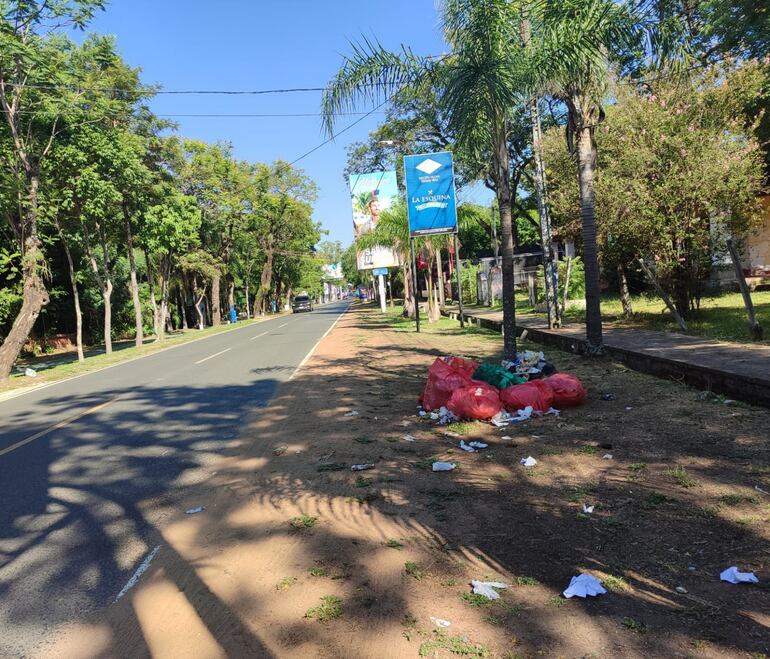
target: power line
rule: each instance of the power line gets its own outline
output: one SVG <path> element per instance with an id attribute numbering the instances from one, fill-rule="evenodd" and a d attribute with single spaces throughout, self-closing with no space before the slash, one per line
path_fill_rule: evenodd
<path id="1" fill-rule="evenodd" d="M 145 87 L 137 90 L 103 87 L 85 87 L 76 85 L 20 83 L 6 82 L 6 87 L 22 87 L 30 89 L 53 90 L 67 90 L 77 92 L 85 92 L 116 93 L 138 95 L 146 94 L 155 95 L 263 95 L 297 93 L 320 92 L 326 91 L 329 87 L 309 87 L 279 88 L 248 90 L 228 90 L 206 89 L 172 90 L 155 89 L 151 87 Z M 374 82 L 361 85 L 368 87 L 384 87 L 387 83 Z"/>

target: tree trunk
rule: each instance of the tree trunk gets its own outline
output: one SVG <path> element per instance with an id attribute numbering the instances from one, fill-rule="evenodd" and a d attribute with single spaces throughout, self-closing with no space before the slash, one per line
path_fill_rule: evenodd
<path id="1" fill-rule="evenodd" d="M 505 360 L 515 360 L 517 351 L 516 342 L 515 297 L 514 262 L 514 246 L 509 169 L 509 155 L 507 147 L 506 130 L 505 122 L 501 120 L 501 124 L 498 128 L 493 156 L 493 170 L 501 224 L 503 327 L 504 338 L 503 355 Z"/>
<path id="2" fill-rule="evenodd" d="M 105 354 L 112 354 L 111 328 L 111 297 L 113 286 L 110 279 L 105 279 L 104 286 L 102 293 L 104 304 L 104 332 Z"/>
<path id="3" fill-rule="evenodd" d="M 593 127 L 581 125 L 576 132 L 577 148 L 578 178 L 580 198 L 580 213 L 582 225 L 583 251 L 586 298 L 586 328 L 587 350 L 589 354 L 600 354 L 602 350 L 602 324 L 600 304 L 600 284 L 596 234 L 594 181 L 597 153 L 593 133 Z"/>
<path id="4" fill-rule="evenodd" d="M 41 310 L 49 301 L 49 294 L 39 273 L 44 257 L 41 243 L 37 234 L 37 208 L 39 184 L 39 171 L 36 163 L 31 163 L 27 175 L 27 187 L 28 197 L 23 211 L 22 230 L 17 234 L 21 244 L 22 258 L 23 295 L 22 307 L 0 349 L 0 381 L 7 380 L 22 348 L 28 337 Z"/>
<path id="5" fill-rule="evenodd" d="M 250 320 L 251 314 L 250 310 L 249 289 L 249 282 L 247 277 L 245 284 L 246 311 L 246 318 Z"/>
<path id="6" fill-rule="evenodd" d="M 150 302 L 153 312 L 153 326 L 155 337 L 155 342 L 159 341 L 159 330 L 158 326 L 159 320 L 159 311 L 155 295 L 154 274 L 151 261 L 148 253 L 145 249 L 145 256 L 148 280 L 150 297 Z"/>
<path id="7" fill-rule="evenodd" d="M 198 299 L 195 303 L 195 306 L 198 317 L 198 324 L 199 330 L 203 330 L 205 323 L 203 313 L 201 309 L 201 305 L 205 297 L 205 292 L 200 295 Z"/>
<path id="8" fill-rule="evenodd" d="M 169 313 L 168 309 L 169 289 L 169 282 L 171 270 L 171 266 L 168 256 L 161 260 L 160 271 L 161 300 L 160 309 L 160 314 L 158 327 L 159 333 L 156 340 L 161 341 L 165 340 L 167 320 Z"/>
<path id="9" fill-rule="evenodd" d="M 134 310 L 135 322 L 135 346 L 140 348 L 143 344 L 143 323 L 142 312 L 137 279 L 136 268 L 130 219 L 127 208 L 123 207 L 127 244 L 127 248 L 130 271 L 130 288 Z"/>
<path id="10" fill-rule="evenodd" d="M 271 246 L 266 251 L 266 260 L 263 266 L 260 278 L 260 287 L 257 294 L 262 315 L 265 311 L 265 300 L 271 288 L 273 260 L 273 251 Z"/>
<path id="11" fill-rule="evenodd" d="M 55 218 L 56 227 L 68 262 L 70 280 L 73 296 L 76 324 L 76 344 L 79 363 L 85 361 L 82 339 L 82 315 L 77 284 L 76 273 L 70 249 L 57 218 Z"/>
<path id="12" fill-rule="evenodd" d="M 631 299 L 628 288 L 627 280 L 623 266 L 619 264 L 617 268 L 620 296 L 624 314 L 624 316 L 628 319 L 632 318 L 633 314 Z"/>
<path id="13" fill-rule="evenodd" d="M 415 315 L 414 310 L 414 301 L 412 293 L 412 275 L 410 266 L 404 265 L 402 270 L 404 282 L 404 304 L 403 317 L 411 318 L 413 319 Z"/>
<path id="14" fill-rule="evenodd" d="M 231 276 L 228 280 L 228 312 L 235 304 L 234 298 L 235 284 L 234 280 Z"/>
<path id="15" fill-rule="evenodd" d="M 186 313 L 184 296 L 183 291 L 184 284 L 182 283 L 177 292 L 177 300 L 179 313 L 182 323 L 182 329 L 187 331 L 188 327 L 188 323 Z"/>
<path id="16" fill-rule="evenodd" d="M 437 283 L 439 295 L 439 304 L 442 309 L 445 305 L 445 295 L 443 269 L 440 246 L 435 249 L 436 255 L 438 281 Z"/>
<path id="17" fill-rule="evenodd" d="M 220 284 L 221 278 L 219 274 L 217 274 L 212 277 L 211 288 L 211 303 L 212 325 L 217 326 L 221 324 L 220 290 Z"/>

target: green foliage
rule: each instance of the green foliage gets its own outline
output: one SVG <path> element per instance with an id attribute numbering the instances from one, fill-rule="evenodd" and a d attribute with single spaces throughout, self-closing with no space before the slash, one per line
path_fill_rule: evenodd
<path id="1" fill-rule="evenodd" d="M 307 618 L 314 618 L 320 622 L 324 623 L 333 620 L 342 616 L 342 599 L 335 596 L 328 595 L 321 597 L 321 605 L 308 609 L 304 617 Z"/>
<path id="2" fill-rule="evenodd" d="M 302 515 L 291 518 L 289 522 L 291 527 L 295 529 L 302 529 L 311 528 L 315 525 L 318 520 L 317 517 L 306 514 L 302 514 Z"/>
<path id="3" fill-rule="evenodd" d="M 490 656 L 489 650 L 481 645 L 472 644 L 461 636 L 449 636 L 442 630 L 434 630 L 434 638 L 425 641 L 419 646 L 418 655 L 421 657 L 433 656 L 437 650 L 445 650 L 452 654 L 467 657 L 485 658 Z"/>
<path id="4" fill-rule="evenodd" d="M 404 569 L 406 574 L 410 576 L 419 581 L 425 576 L 425 572 L 419 567 L 417 563 L 411 561 L 407 561 L 404 565 Z"/>

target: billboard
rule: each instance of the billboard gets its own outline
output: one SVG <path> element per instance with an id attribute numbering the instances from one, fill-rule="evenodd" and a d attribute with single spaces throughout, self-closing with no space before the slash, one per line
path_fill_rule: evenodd
<path id="1" fill-rule="evenodd" d="M 457 233 L 457 219 L 452 152 L 439 152 L 430 154 L 408 155 L 404 157 L 408 212 L 410 235 L 415 236 L 436 234 Z"/>
<path id="2" fill-rule="evenodd" d="M 324 279 L 343 279 L 344 277 L 341 264 L 337 263 L 338 264 L 324 264 L 321 266 L 322 268 Z"/>
<path id="3" fill-rule="evenodd" d="M 377 225 L 382 211 L 390 207 L 398 195 L 398 190 L 395 170 L 351 175 L 349 180 L 352 203 L 354 237 L 356 241 L 364 234 L 372 230 Z M 357 249 L 357 266 L 359 270 L 364 270 L 385 267 L 391 267 L 400 265 L 398 257 L 391 248 L 383 247 Z"/>

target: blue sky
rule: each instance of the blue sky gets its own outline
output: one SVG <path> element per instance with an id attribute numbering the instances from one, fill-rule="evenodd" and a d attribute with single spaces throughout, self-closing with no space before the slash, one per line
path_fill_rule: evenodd
<path id="1" fill-rule="evenodd" d="M 434 0 L 113 0 L 90 26 L 90 31 L 116 35 L 120 51 L 129 65 L 141 67 L 144 82 L 160 84 L 166 90 L 197 89 L 236 90 L 324 86 L 337 70 L 350 41 L 363 35 L 376 36 L 385 47 L 396 48 L 403 42 L 422 54 L 439 54 L 445 51 Z M 283 118 L 206 118 L 174 117 L 183 136 L 208 141 L 232 141 L 237 157 L 252 161 L 294 160 L 324 140 L 319 117 Z M 364 138 L 382 116 L 372 115 L 334 141 L 298 163 L 320 187 L 314 218 L 330 231 L 329 239 L 352 242 L 350 199 L 342 174 L 346 144 Z M 321 98 L 317 92 L 264 96 L 157 96 L 151 104 L 157 114 L 236 113 L 318 113 Z M 356 118 L 345 117 L 338 126 L 343 127 Z"/>

